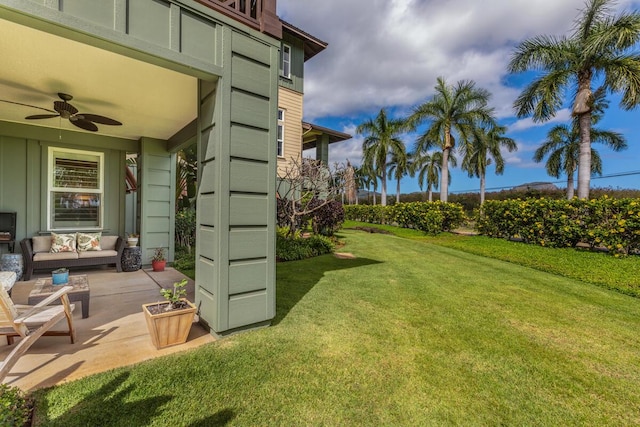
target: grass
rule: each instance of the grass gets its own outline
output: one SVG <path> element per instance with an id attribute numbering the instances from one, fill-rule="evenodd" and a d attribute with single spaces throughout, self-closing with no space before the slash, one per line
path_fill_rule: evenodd
<path id="1" fill-rule="evenodd" d="M 380 229 L 400 237 L 430 243 L 437 245 L 456 249 L 466 252 L 510 262 L 608 288 L 631 296 L 640 297 L 640 256 L 634 256 L 623 258 L 616 258 L 602 252 L 595 252 L 570 248 L 549 248 L 482 236 L 473 236 L 444 233 L 437 236 L 429 236 L 419 231 L 391 226 L 348 221 L 343 225 L 347 228 L 360 227 L 371 227 Z"/>
<path id="2" fill-rule="evenodd" d="M 409 426 L 476 425 L 571 426 L 636 425 L 640 423 L 640 306 L 637 299 L 568 278 L 419 241 L 349 230 L 340 233 L 346 244 L 340 251 L 354 253 L 357 259 L 338 259 L 330 255 L 277 265 L 277 316 L 272 327 L 231 336 L 200 348 L 97 375 L 37 392 L 37 426 L 133 425 L 164 426 L 380 425 Z"/>

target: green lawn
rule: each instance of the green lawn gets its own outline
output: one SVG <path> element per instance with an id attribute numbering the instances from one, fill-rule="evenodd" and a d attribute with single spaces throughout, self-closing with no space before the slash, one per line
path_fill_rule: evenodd
<path id="1" fill-rule="evenodd" d="M 69 426 L 110 426 L 321 425 L 420 426 L 463 425 L 600 426 L 640 424 L 640 300 L 576 280 L 424 242 L 347 230 L 340 234 L 347 244 L 340 251 L 354 253 L 357 260 L 340 260 L 330 255 L 303 261 L 278 264 L 277 318 L 270 328 L 232 336 L 193 351 L 94 376 L 37 393 L 38 425 Z"/>

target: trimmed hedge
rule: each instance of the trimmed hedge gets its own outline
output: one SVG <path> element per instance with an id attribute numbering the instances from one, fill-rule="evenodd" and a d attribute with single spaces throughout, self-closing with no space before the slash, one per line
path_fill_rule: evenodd
<path id="1" fill-rule="evenodd" d="M 416 229 L 434 235 L 444 231 L 450 231 L 460 226 L 464 220 L 464 212 L 461 205 L 454 203 L 436 202 L 416 202 L 395 204 L 390 206 L 370 205 L 353 205 L 345 206 L 345 219 L 377 224 L 396 224 L 401 227 Z"/>
<path id="2" fill-rule="evenodd" d="M 552 247 L 573 247 L 580 243 L 586 244 L 593 248 L 605 248 L 617 256 L 640 250 L 640 199 L 613 199 L 606 196 L 602 198 L 588 200 L 580 199 L 566 200 L 538 199 L 494 201 L 486 201 L 475 220 L 478 233 L 492 237 L 512 239 L 516 238 L 528 243 Z"/>

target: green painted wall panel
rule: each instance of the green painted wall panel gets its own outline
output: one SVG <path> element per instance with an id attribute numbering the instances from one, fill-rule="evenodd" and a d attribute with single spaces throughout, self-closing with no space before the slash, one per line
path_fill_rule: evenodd
<path id="1" fill-rule="evenodd" d="M 167 141 L 143 137 L 140 141 L 140 152 L 138 163 L 141 170 L 141 179 L 138 186 L 138 197 L 140 204 L 140 244 L 143 256 L 142 263 L 146 265 L 150 264 L 153 251 L 159 247 L 165 248 L 168 262 L 172 262 L 174 256 L 175 208 L 175 193 L 176 155 L 166 151 Z M 168 227 L 160 227 L 160 224 L 168 224 Z"/>
<path id="2" fill-rule="evenodd" d="M 211 64 L 216 64 L 216 52 L 218 49 L 218 43 L 215 23 L 206 21 L 202 18 L 186 11 L 182 10 L 181 17 L 181 44 L 180 48 L 181 52 L 185 54 Z"/>
<path id="3" fill-rule="evenodd" d="M 271 64 L 270 51 L 269 46 L 257 40 L 240 33 L 232 32 L 232 51 L 262 63 L 268 66 Z"/>
<path id="4" fill-rule="evenodd" d="M 148 181 L 149 185 L 162 186 L 168 186 L 171 171 L 167 170 L 149 169 L 147 167 L 147 172 L 144 178 Z"/>
<path id="5" fill-rule="evenodd" d="M 198 285 L 196 293 L 196 301 L 198 301 L 199 314 L 200 320 L 206 322 L 212 327 L 213 327 L 219 317 L 218 313 L 217 296 L 207 290 L 207 288 L 201 285 L 202 280 L 197 277 L 196 281 Z M 197 267 L 204 269 L 204 268 L 200 262 Z M 199 272 L 196 273 L 198 276 Z"/>
<path id="6" fill-rule="evenodd" d="M 148 216 L 160 216 L 160 215 L 168 217 L 170 214 L 172 209 L 172 205 L 167 201 L 147 201 L 145 204 L 149 212 Z"/>
<path id="7" fill-rule="evenodd" d="M 145 41 L 151 43 L 167 48 L 171 47 L 170 20 L 170 3 L 160 0 L 135 0 L 129 2 L 128 27 L 128 33 L 132 36 Z"/>
<path id="8" fill-rule="evenodd" d="M 253 195 L 244 195 L 232 194 L 230 204 L 230 226 L 255 226 L 259 225 L 266 226 L 268 222 L 268 218 L 265 214 L 268 208 L 268 201 L 267 196 Z"/>
<path id="9" fill-rule="evenodd" d="M 282 77 L 282 70 L 279 62 L 279 73 L 280 71 L 279 84 L 282 86 L 300 93 L 304 93 L 304 57 L 303 42 L 299 39 L 289 34 L 285 33 L 283 35 L 283 43 L 287 44 L 291 49 L 291 74 L 289 78 Z"/>
<path id="10" fill-rule="evenodd" d="M 229 328 L 235 328 L 260 322 L 268 318 L 267 301 L 268 303 L 267 291 L 252 294 L 242 295 L 231 297 L 229 301 Z"/>
<path id="11" fill-rule="evenodd" d="M 208 294 L 212 294 L 213 295 L 215 291 L 214 280 L 213 280 L 216 274 L 216 269 L 215 262 L 205 258 L 199 258 L 199 264 L 198 279 L 197 281 L 198 285 L 206 290 Z"/>
<path id="12" fill-rule="evenodd" d="M 215 162 L 207 162 L 206 164 L 200 163 L 201 167 L 201 176 L 199 180 L 199 192 L 202 194 L 213 193 L 216 189 L 216 185 L 217 181 L 215 173 L 216 173 Z"/>
<path id="13" fill-rule="evenodd" d="M 161 170 L 166 171 L 170 170 L 172 161 L 171 157 L 168 157 L 166 152 L 163 147 L 159 147 L 163 151 L 161 155 L 157 155 L 151 154 L 145 157 L 145 167 L 151 170 L 153 169 L 157 169 Z"/>
<path id="14" fill-rule="evenodd" d="M 150 230 L 154 230 L 163 231 L 168 230 L 170 226 L 168 217 L 150 217 L 147 219 L 148 225 L 147 223 L 149 231 Z"/>
<path id="15" fill-rule="evenodd" d="M 216 195 L 213 194 L 209 195 L 202 195 L 198 202 L 198 210 L 200 213 L 200 224 L 212 226 L 215 224 L 216 217 L 215 213 L 217 204 L 217 200 Z"/>
<path id="16" fill-rule="evenodd" d="M 269 104 L 269 100 L 239 91 L 232 91 L 231 98 L 231 121 L 263 129 L 269 129 L 270 123 L 273 119 L 270 115 Z"/>
<path id="17" fill-rule="evenodd" d="M 217 234 L 214 228 L 205 226 L 199 226 L 199 237 L 197 241 L 199 252 L 200 255 L 215 261 L 216 250 L 215 246 L 217 242 Z"/>
<path id="18" fill-rule="evenodd" d="M 234 229 L 229 232 L 229 260 L 240 260 L 264 257 L 268 252 L 267 243 L 268 239 L 267 228 L 253 229 Z"/>
<path id="19" fill-rule="evenodd" d="M 267 194 L 269 191 L 269 169 L 267 164 L 248 161 L 237 159 L 231 159 L 230 180 L 230 190 L 236 192 L 241 192 L 262 193 Z"/>
<path id="20" fill-rule="evenodd" d="M 59 10 L 70 15 L 89 21 L 107 28 L 114 28 L 115 18 L 115 0 L 95 0 L 91 1 L 83 0 L 59 0 Z"/>
<path id="21" fill-rule="evenodd" d="M 231 124 L 231 156 L 262 161 L 268 161 L 270 157 L 268 138 L 268 131 L 246 127 L 236 124 Z"/>
<path id="22" fill-rule="evenodd" d="M 47 156 L 49 146 L 98 152 L 104 153 L 103 233 L 113 235 L 122 235 L 124 231 L 124 172 L 123 165 L 125 152 L 106 148 L 109 144 L 109 138 L 88 139 L 100 143 L 95 146 L 86 145 L 80 146 L 62 143 L 56 140 L 50 141 L 44 139 L 26 138 L 15 136 L 2 136 L 5 129 L 13 134 L 16 128 L 10 125 L 6 127 L 4 123 L 0 121 L 0 210 L 8 210 L 17 212 L 17 240 L 47 231 L 47 206 L 48 196 L 46 192 L 49 169 Z M 40 133 L 45 136 L 49 135 L 49 129 L 35 126 L 22 126 L 16 129 L 22 129 L 31 136 L 36 136 Z M 6 247 L 0 247 L 0 251 L 6 251 Z"/>
<path id="23" fill-rule="evenodd" d="M 265 278 L 267 275 L 268 268 L 266 259 L 264 260 L 260 260 L 245 262 L 232 262 L 230 266 L 229 281 L 229 293 L 232 295 L 243 293 L 253 292 L 265 289 Z"/>
<path id="24" fill-rule="evenodd" d="M 241 56 L 234 56 L 232 59 L 232 65 L 236 71 L 233 75 L 232 80 L 232 86 L 236 88 L 266 97 L 268 97 L 270 93 L 270 87 L 264 83 L 268 78 L 270 73 L 270 69 L 264 65 L 256 63 Z"/>
<path id="25" fill-rule="evenodd" d="M 152 257 L 156 248 L 160 247 L 167 248 L 171 242 L 167 232 L 163 230 L 164 231 L 153 232 L 149 232 L 145 233 L 144 242 L 144 247 L 146 248 L 147 254 L 150 258 Z"/>

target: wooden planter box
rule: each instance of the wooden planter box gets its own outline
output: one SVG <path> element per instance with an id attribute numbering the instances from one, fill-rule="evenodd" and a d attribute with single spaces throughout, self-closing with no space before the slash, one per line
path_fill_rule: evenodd
<path id="1" fill-rule="evenodd" d="M 153 303 L 143 304 L 142 306 L 146 321 L 152 341 L 157 349 L 184 343 L 187 339 L 197 308 L 192 302 L 182 299 L 189 304 L 189 308 L 168 311 L 164 311 L 158 314 L 152 314 L 147 307 L 154 306 L 165 306 L 169 303 Z"/>

